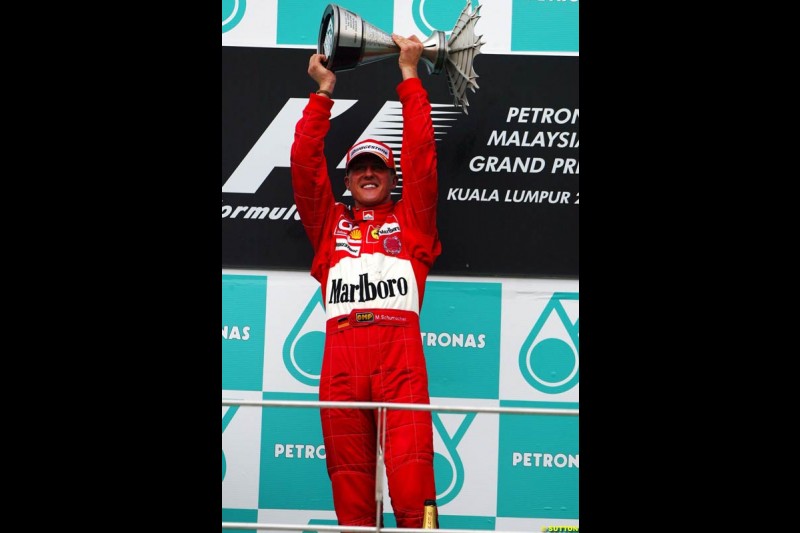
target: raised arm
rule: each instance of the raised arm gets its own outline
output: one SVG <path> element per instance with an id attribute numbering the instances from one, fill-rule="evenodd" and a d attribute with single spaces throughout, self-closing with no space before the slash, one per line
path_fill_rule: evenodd
<path id="1" fill-rule="evenodd" d="M 436 206 L 438 198 L 438 183 L 437 160 L 434 132 L 428 95 L 417 74 L 417 66 L 423 50 L 423 45 L 415 35 L 407 39 L 395 34 L 391 35 L 400 48 L 399 65 L 404 80 L 397 87 L 403 111 L 403 133 L 401 163 L 403 192 L 402 197 L 410 216 L 418 230 L 430 236 L 436 236 Z"/>
<path id="2" fill-rule="evenodd" d="M 334 202 L 324 151 L 324 139 L 330 128 L 330 119 L 333 102 L 328 96 L 314 93 L 309 95 L 309 101 L 303 111 L 302 117 L 296 124 L 290 159 L 293 191 L 301 221 L 316 253 L 320 245 L 325 218 Z M 325 56 L 321 54 L 314 54 L 309 58 L 308 75 L 319 84 L 320 89 L 332 94 L 335 84 L 335 74 L 322 66 L 321 61 Z"/>

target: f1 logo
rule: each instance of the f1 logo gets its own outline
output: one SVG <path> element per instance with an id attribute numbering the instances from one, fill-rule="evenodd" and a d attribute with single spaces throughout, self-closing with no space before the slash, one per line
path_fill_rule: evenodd
<path id="1" fill-rule="evenodd" d="M 275 167 L 290 167 L 290 152 L 293 139 L 295 125 L 302 115 L 302 110 L 308 102 L 307 98 L 290 98 L 222 187 L 222 193 L 247 193 L 254 194 L 268 177 Z M 336 100 L 337 105 L 332 109 L 332 119 L 346 111 L 355 104 L 358 100 Z"/>
<path id="2" fill-rule="evenodd" d="M 303 110 L 308 101 L 306 98 L 290 98 L 221 188 L 223 193 L 243 193 L 254 194 L 276 167 L 289 168 L 291 145 L 293 141 L 295 125 L 302 115 Z M 397 139 L 402 129 L 402 122 L 397 122 L 397 116 L 402 115 L 400 102 L 387 101 L 379 111 L 365 130 L 353 143 L 368 138 L 380 140 L 392 147 L 396 155 L 400 155 L 402 145 Z M 454 119 L 446 115 L 461 115 L 460 111 L 439 111 L 433 118 L 434 128 L 452 127 L 444 122 Z M 331 111 L 332 120 L 350 109 L 358 100 L 337 99 L 336 104 Z M 446 108 L 455 109 L 449 104 L 432 104 L 433 108 Z M 344 168 L 344 154 L 336 168 Z M 399 130 L 394 134 L 390 133 L 394 130 Z"/>

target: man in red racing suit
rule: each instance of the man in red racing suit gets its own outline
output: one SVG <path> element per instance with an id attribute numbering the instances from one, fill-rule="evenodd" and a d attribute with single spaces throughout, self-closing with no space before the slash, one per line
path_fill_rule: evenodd
<path id="1" fill-rule="evenodd" d="M 292 184 L 299 215 L 315 252 L 310 274 L 320 282 L 326 310 L 327 327 L 319 390 L 320 401 L 381 402 L 429 404 L 428 379 L 418 319 L 428 272 L 441 251 L 436 223 L 437 185 L 437 159 L 429 98 L 416 73 L 423 47 L 416 35 L 408 39 L 392 34 L 401 51 L 398 60 L 403 79 L 395 88 L 402 104 L 403 126 L 401 167 L 403 180 L 402 199 L 393 203 L 390 194 L 397 184 L 393 150 L 387 145 L 371 138 L 361 141 L 348 150 L 345 184 L 355 200 L 352 208 L 334 200 L 323 148 L 330 121 L 336 75 L 322 65 L 325 55 L 312 54 L 307 72 L 320 86 L 310 98 L 296 127 L 291 153 Z M 377 411 L 357 408 L 322 408 L 321 417 L 328 473 L 331 481 L 334 506 L 340 525 L 376 526 Z M 433 430 L 430 410 L 387 410 L 383 451 L 389 495 L 398 527 L 421 528 L 424 501 L 436 498 L 433 465 Z"/>

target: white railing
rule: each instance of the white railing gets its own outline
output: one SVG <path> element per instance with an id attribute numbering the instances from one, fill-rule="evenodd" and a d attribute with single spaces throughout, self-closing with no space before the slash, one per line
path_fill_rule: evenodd
<path id="1" fill-rule="evenodd" d="M 412 528 L 395 528 L 381 527 L 380 515 L 382 511 L 383 489 L 383 451 L 385 440 L 385 419 L 387 409 L 404 410 L 418 410 L 442 412 L 482 413 L 503 414 L 529 414 L 575 416 L 579 415 L 579 409 L 536 408 L 485 406 L 467 406 L 373 402 L 304 401 L 282 400 L 230 400 L 222 399 L 222 406 L 293 407 L 378 409 L 378 435 L 376 465 L 376 527 L 354 526 L 328 526 L 322 525 L 226 522 L 222 522 L 222 529 L 264 530 L 335 532 L 339 533 L 343 531 L 358 533 L 431 533 L 430 529 Z M 437 533 L 476 533 L 476 529 L 448 529 L 440 528 Z M 577 531 L 579 526 L 563 526 L 565 531 Z M 532 533 L 528 531 L 521 532 L 492 530 L 496 533 Z"/>

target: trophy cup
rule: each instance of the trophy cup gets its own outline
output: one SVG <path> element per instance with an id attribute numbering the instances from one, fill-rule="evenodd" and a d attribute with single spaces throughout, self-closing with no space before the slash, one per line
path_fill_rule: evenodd
<path id="1" fill-rule="evenodd" d="M 335 4 L 328 4 L 324 11 L 319 31 L 317 52 L 326 55 L 325 67 L 332 71 L 344 71 L 381 60 L 399 56 L 400 50 L 388 33 L 363 20 L 360 16 Z M 476 82 L 478 76 L 472 66 L 474 57 L 480 53 L 480 48 L 484 43 L 481 36 L 476 37 L 474 30 L 479 16 L 480 4 L 475 10 L 471 10 L 471 0 L 467 1 L 455 25 L 448 40 L 444 31 L 436 30 L 423 42 L 424 48 L 421 58 L 431 74 L 440 74 L 444 69 L 447 73 L 449 91 L 454 98 L 454 106 L 459 107 L 467 114 L 468 101 L 466 95 L 467 87 L 474 93 L 479 88 Z"/>

